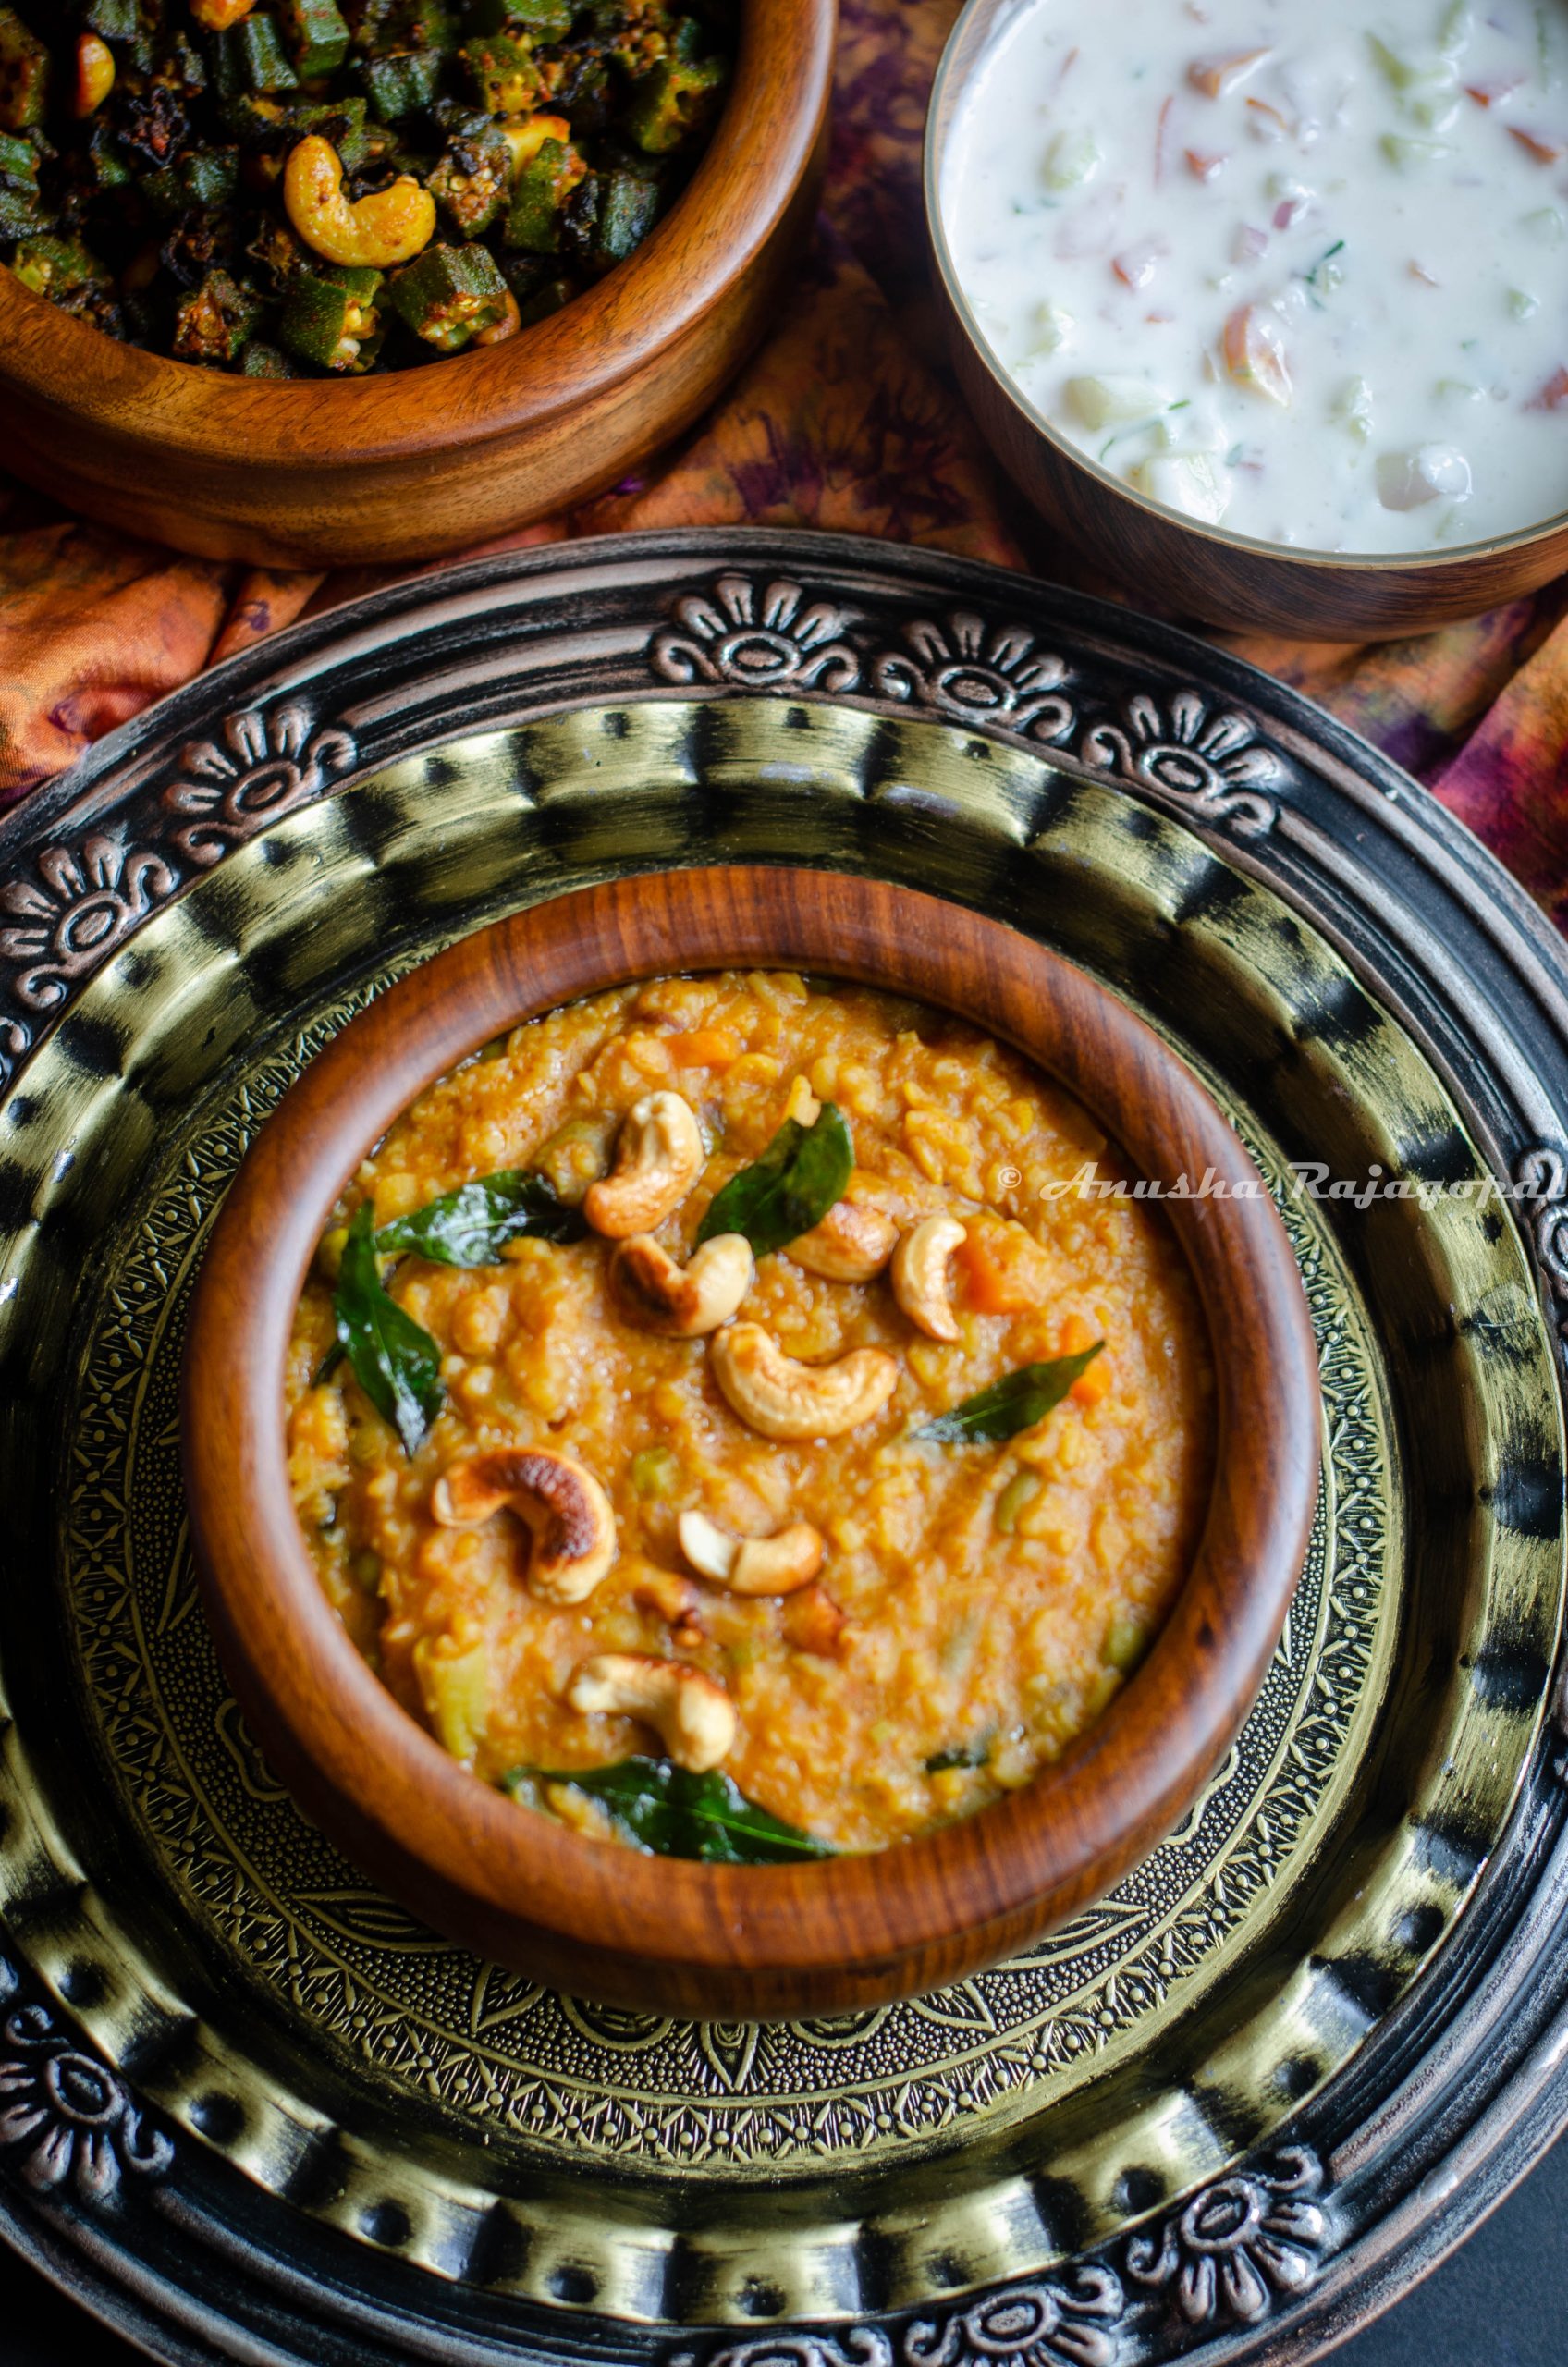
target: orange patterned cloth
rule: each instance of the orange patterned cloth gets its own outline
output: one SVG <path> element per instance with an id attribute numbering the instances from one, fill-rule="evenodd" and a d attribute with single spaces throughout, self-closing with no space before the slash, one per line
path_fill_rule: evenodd
<path id="1" fill-rule="evenodd" d="M 919 166 L 927 90 L 959 0 L 843 0 L 832 166 L 816 239 L 779 325 L 720 404 L 679 448 L 583 509 L 488 547 L 636 528 L 745 521 L 888 535 L 1109 591 L 1041 528 L 1021 524 L 958 400 L 940 357 L 926 286 Z M 88 524 L 0 479 L 0 806 L 70 764 L 92 741 L 208 666 L 300 617 L 391 579 L 370 570 L 333 576 L 259 571 L 187 559 Z M 1416 774 L 1505 860 L 1551 914 L 1568 926 L 1568 586 L 1562 585 L 1434 635 L 1373 646 L 1322 645 L 1231 636 L 1227 644 L 1315 697 Z"/>

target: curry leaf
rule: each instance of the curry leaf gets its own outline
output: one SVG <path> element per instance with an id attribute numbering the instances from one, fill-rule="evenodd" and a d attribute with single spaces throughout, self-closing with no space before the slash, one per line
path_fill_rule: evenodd
<path id="1" fill-rule="evenodd" d="M 991 1443 L 1005 1440 L 1035 1425 L 1060 1404 L 1105 1345 L 1101 1340 L 1082 1353 L 1023 1367 L 912 1432 L 913 1437 L 925 1442 Z"/>
<path id="2" fill-rule="evenodd" d="M 380 1280 L 372 1202 L 362 1200 L 349 1228 L 333 1301 L 337 1337 L 362 1390 L 384 1418 L 396 1427 L 407 1454 L 414 1455 L 444 1402 L 437 1343 L 387 1294 Z"/>
<path id="3" fill-rule="evenodd" d="M 529 1234 L 559 1243 L 580 1239 L 588 1229 L 580 1210 L 560 1201 L 547 1178 L 534 1171 L 501 1171 L 450 1191 L 407 1216 L 385 1224 L 375 1234 L 375 1249 L 384 1256 L 412 1252 L 429 1260 L 460 1268 L 473 1268 L 497 1262 L 507 1243 Z"/>
<path id="4" fill-rule="evenodd" d="M 621 1830 L 654 1854 L 724 1864 L 758 1865 L 791 1862 L 833 1855 L 832 1849 L 746 1799 L 730 1779 L 715 1771 L 699 1776 L 666 1761 L 635 1757 L 605 1768 L 553 1772 L 529 1768 L 515 1770 L 501 1780 L 514 1797 L 524 1784 L 568 1784 L 600 1801 Z"/>
<path id="5" fill-rule="evenodd" d="M 991 1748 L 991 1737 L 975 1743 L 947 1748 L 927 1757 L 924 1762 L 925 1772 L 932 1775 L 956 1770 L 972 1770 L 983 1767 L 988 1762 Z"/>
<path id="6" fill-rule="evenodd" d="M 824 1102 L 811 1126 L 787 1119 L 759 1159 L 732 1176 L 715 1197 L 699 1229 L 696 1245 L 723 1233 L 742 1233 L 757 1257 L 778 1249 L 815 1226 L 842 1197 L 853 1168 L 853 1147 L 848 1126 L 836 1104 Z"/>

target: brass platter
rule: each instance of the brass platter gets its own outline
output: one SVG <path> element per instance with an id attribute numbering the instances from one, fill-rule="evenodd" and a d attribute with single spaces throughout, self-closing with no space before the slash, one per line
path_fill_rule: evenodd
<path id="1" fill-rule="evenodd" d="M 1305 2357 L 1375 2303 L 1396 2245 L 1438 2247 L 1556 2121 L 1551 2030 L 1568 1990 L 1554 1935 L 1562 1804 L 1553 1695 L 1564 1595 L 1560 1319 L 1567 1292 L 1568 964 L 1502 873 L 1415 785 L 1286 692 L 1180 635 L 985 569 L 833 538 L 741 533 L 638 538 L 483 563 L 358 603 L 232 664 L 124 730 L 0 830 L 0 1306 L 9 1576 L 0 1599 L 0 1908 L 6 1926 L 0 2178 L 13 2234 L 162 2357 L 350 2361 L 600 2359 L 732 2367 L 1114 2367 L 1175 2355 Z M 839 864 L 934 889 L 1027 927 L 1118 987 L 1204 1073 L 1269 1177 L 1302 1265 L 1322 1354 L 1324 1484 L 1309 1564 L 1263 1696 L 1198 1809 L 1111 1897 L 1013 1965 L 905 2007 L 790 2029 L 680 2024 L 567 2001 L 436 1941 L 337 1858 L 269 1774 L 219 1678 L 192 1587 L 178 1490 L 176 1382 L 184 1311 L 208 1226 L 246 1141 L 314 1047 L 386 980 L 484 919 L 614 871 L 728 859 Z"/>

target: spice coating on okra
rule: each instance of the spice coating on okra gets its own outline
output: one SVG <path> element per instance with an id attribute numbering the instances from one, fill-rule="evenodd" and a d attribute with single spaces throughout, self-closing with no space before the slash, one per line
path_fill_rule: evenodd
<path id="1" fill-rule="evenodd" d="M 707 142 L 731 70 L 737 0 L 25 0 L 0 7 L 0 252 L 25 287 L 110 336 L 190 363 L 256 376 L 354 375 L 418 364 L 505 338 L 565 304 L 633 252 L 679 195 Z"/>

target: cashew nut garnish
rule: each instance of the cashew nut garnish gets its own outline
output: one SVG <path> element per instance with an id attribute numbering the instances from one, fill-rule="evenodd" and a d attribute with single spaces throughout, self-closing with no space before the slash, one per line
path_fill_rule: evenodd
<path id="1" fill-rule="evenodd" d="M 892 1255 L 899 1239 L 897 1226 L 881 1211 L 867 1203 L 841 1198 L 812 1230 L 788 1244 L 788 1255 L 807 1270 L 825 1279 L 848 1282 L 867 1281 L 881 1271 Z"/>
<path id="2" fill-rule="evenodd" d="M 822 1657 L 832 1657 L 839 1650 L 846 1624 L 843 1611 L 823 1587 L 815 1583 L 790 1598 L 785 1608 L 783 1624 L 785 1639 L 793 1649 Z"/>
<path id="3" fill-rule="evenodd" d="M 309 134 L 292 149 L 286 163 L 283 190 L 285 207 L 295 231 L 315 253 L 338 265 L 386 269 L 412 259 L 429 244 L 436 226 L 435 202 L 428 190 L 410 176 L 402 175 L 386 188 L 351 202 L 343 190 L 343 165 L 332 143 L 318 134 Z"/>
<path id="4" fill-rule="evenodd" d="M 691 1772 L 703 1773 L 718 1766 L 734 1744 L 738 1723 L 735 1708 L 723 1689 L 701 1671 L 682 1663 L 642 1654 L 605 1653 L 582 1661 L 574 1671 L 565 1696 L 570 1708 L 583 1714 L 623 1714 L 639 1719 L 655 1730 L 670 1760 Z"/>
<path id="5" fill-rule="evenodd" d="M 525 1523 L 533 1535 L 527 1578 L 530 1592 L 545 1602 L 569 1605 L 587 1599 L 608 1573 L 617 1556 L 615 1515 L 606 1492 L 594 1476 L 571 1458 L 542 1449 L 501 1449 L 451 1465 L 437 1481 L 431 1496 L 431 1515 L 443 1527 L 474 1527 L 506 1508 Z"/>
<path id="6" fill-rule="evenodd" d="M 677 1573 L 651 1567 L 633 1587 L 631 1599 L 635 1606 L 661 1619 L 671 1630 L 674 1642 L 686 1648 L 693 1648 L 704 1638 L 700 1614 L 702 1598 L 691 1581 Z"/>
<path id="7" fill-rule="evenodd" d="M 690 1565 L 701 1576 L 738 1595 L 781 1597 L 811 1583 L 821 1568 L 825 1550 L 823 1537 L 809 1523 L 798 1522 L 768 1538 L 743 1539 L 729 1535 L 700 1511 L 688 1511 L 680 1515 L 677 1528 L 681 1549 Z"/>
<path id="8" fill-rule="evenodd" d="M 697 1249 L 683 1269 L 650 1234 L 638 1234 L 619 1243 L 609 1260 L 610 1285 L 626 1314 L 647 1329 L 671 1337 L 691 1338 L 712 1332 L 734 1315 L 751 1288 L 755 1264 L 745 1235 L 731 1233 L 715 1236 Z"/>
<path id="9" fill-rule="evenodd" d="M 582 1204 L 587 1221 L 600 1233 L 619 1240 L 649 1232 L 681 1204 L 701 1173 L 706 1156 L 697 1118 L 681 1095 L 662 1089 L 643 1098 L 629 1111 L 619 1132 L 615 1166 L 608 1177 L 591 1184 Z"/>
<path id="10" fill-rule="evenodd" d="M 899 1384 L 899 1366 L 893 1357 L 878 1350 L 858 1349 L 827 1365 L 812 1367 L 787 1355 L 761 1325 L 740 1322 L 714 1335 L 710 1352 L 714 1371 L 723 1394 L 739 1417 L 760 1434 L 777 1440 L 817 1439 L 839 1435 L 872 1418 L 884 1407 Z"/>
<path id="11" fill-rule="evenodd" d="M 949 1216 L 932 1216 L 924 1220 L 900 1240 L 892 1259 L 890 1282 L 897 1303 L 912 1321 L 931 1338 L 952 1343 L 960 1337 L 960 1327 L 949 1301 L 947 1270 L 949 1258 L 967 1238 L 965 1226 Z"/>

